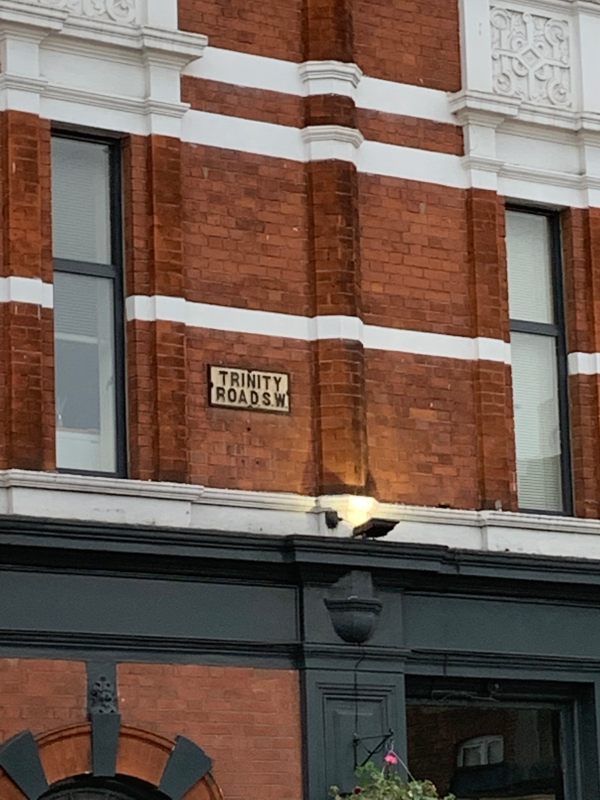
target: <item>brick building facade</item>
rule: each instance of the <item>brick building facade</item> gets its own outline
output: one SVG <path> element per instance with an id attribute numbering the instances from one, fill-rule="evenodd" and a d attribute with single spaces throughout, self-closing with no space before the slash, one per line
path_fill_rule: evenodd
<path id="1" fill-rule="evenodd" d="M 592 0 L 0 0 L 0 522 L 2 549 L 0 592 L 0 794 L 10 800 L 117 798 L 170 800 L 323 800 L 332 782 L 351 790 L 354 765 L 393 746 L 419 778 L 429 775 L 462 798 L 589 800 L 600 792 L 600 604 L 599 327 L 600 267 L 600 2 Z M 371 639 L 348 633 L 325 602 L 357 594 L 378 618 Z"/>

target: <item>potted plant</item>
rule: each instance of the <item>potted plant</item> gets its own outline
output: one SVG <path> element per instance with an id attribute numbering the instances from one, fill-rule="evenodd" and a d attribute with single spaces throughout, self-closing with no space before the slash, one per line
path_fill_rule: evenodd
<path id="1" fill-rule="evenodd" d="M 455 795 L 448 795 L 442 798 L 438 793 L 437 789 L 431 781 L 418 781 L 406 770 L 409 778 L 405 779 L 393 768 L 402 763 L 398 755 L 391 750 L 384 758 L 384 765 L 382 769 L 370 761 L 356 770 L 357 785 L 351 794 L 342 794 L 337 786 L 332 786 L 329 793 L 334 800 L 343 800 L 354 795 L 360 795 L 361 800 L 456 800 Z"/>

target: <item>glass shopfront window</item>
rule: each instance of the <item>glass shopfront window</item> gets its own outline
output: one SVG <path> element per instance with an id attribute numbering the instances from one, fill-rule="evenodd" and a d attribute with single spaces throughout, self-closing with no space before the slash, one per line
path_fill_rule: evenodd
<path id="1" fill-rule="evenodd" d="M 411 699 L 407 707 L 408 764 L 415 777 L 432 779 L 442 794 L 453 792 L 459 800 L 565 800 L 565 786 L 561 748 L 561 708 L 555 704 L 512 699 L 465 689 L 442 690 L 433 690 L 431 696 Z"/>

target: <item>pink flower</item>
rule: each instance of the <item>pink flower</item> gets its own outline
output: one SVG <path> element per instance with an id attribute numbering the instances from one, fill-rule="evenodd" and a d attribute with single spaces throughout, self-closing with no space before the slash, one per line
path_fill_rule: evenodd
<path id="1" fill-rule="evenodd" d="M 384 760 L 387 764 L 394 765 L 398 764 L 398 758 L 394 753 L 390 752 L 384 758 Z"/>

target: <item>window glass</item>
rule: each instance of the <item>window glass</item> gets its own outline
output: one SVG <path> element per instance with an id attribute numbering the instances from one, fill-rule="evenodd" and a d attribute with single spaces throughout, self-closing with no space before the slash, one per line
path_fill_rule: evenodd
<path id="1" fill-rule="evenodd" d="M 556 338 L 513 332 L 511 336 L 511 349 L 513 384 L 513 393 L 519 505 L 523 508 L 554 511 L 562 511 L 561 448 L 556 343 Z"/>
<path id="2" fill-rule="evenodd" d="M 512 376 L 518 495 L 519 507 L 524 510 L 560 513 L 571 511 L 569 460 L 565 336 L 560 313 L 560 276 L 553 260 L 560 255 L 554 252 L 558 238 L 558 220 L 551 215 L 524 211 L 507 211 L 507 246 L 511 341 Z"/>
<path id="3" fill-rule="evenodd" d="M 547 217 L 537 214 L 508 211 L 506 217 L 510 315 L 512 319 L 544 323 L 554 323 L 554 309 L 549 230 L 549 221 Z"/>
<path id="4" fill-rule="evenodd" d="M 42 800 L 167 800 L 165 796 L 153 787 L 137 779 L 128 777 L 110 778 L 96 778 L 89 776 L 85 776 L 68 780 L 54 786 L 39 799 Z"/>
<path id="5" fill-rule="evenodd" d="M 417 779 L 430 779 L 437 785 L 441 795 L 451 791 L 461 800 L 563 800 L 564 796 L 560 751 L 560 712 L 554 708 L 516 707 L 494 705 L 478 705 L 474 702 L 460 705 L 440 704 L 410 704 L 407 709 L 408 739 L 408 766 Z"/>
<path id="6" fill-rule="evenodd" d="M 112 280 L 77 274 L 57 272 L 55 276 L 55 367 L 57 434 L 57 463 L 59 468 L 111 472 L 116 470 L 116 430 L 114 317 Z"/>
<path id="7" fill-rule="evenodd" d="M 52 161 L 53 245 L 55 258 L 91 263 L 111 264 L 110 188 L 109 149 L 106 145 L 58 137 L 52 139 Z"/>

